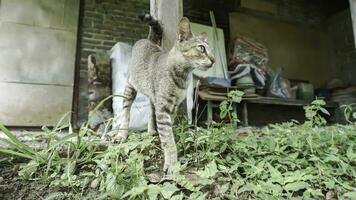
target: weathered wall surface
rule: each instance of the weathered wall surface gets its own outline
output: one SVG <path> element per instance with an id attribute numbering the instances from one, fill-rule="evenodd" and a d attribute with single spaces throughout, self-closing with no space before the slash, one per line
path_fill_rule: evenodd
<path id="1" fill-rule="evenodd" d="M 268 19 L 272 19 L 284 22 L 292 23 L 307 26 L 320 27 L 322 22 L 326 18 L 325 11 L 325 1 L 321 0 L 305 1 L 307 0 L 240 0 L 240 8 L 237 9 L 239 12 L 255 16 L 259 16 Z"/>
<path id="2" fill-rule="evenodd" d="M 70 113 L 72 106 L 72 97 L 73 93 L 75 60 L 79 9 L 79 0 L 1 0 L 0 5 L 0 121 L 10 126 L 32 126 L 55 125 L 62 116 L 66 113 Z"/>
<path id="3" fill-rule="evenodd" d="M 253 38 L 263 44 L 268 48 L 269 58 L 270 58 L 269 65 L 272 68 L 283 68 L 283 75 L 289 79 L 307 80 L 318 86 L 320 86 L 331 79 L 333 75 L 333 69 L 330 60 L 330 44 L 327 32 L 320 30 L 303 26 L 257 17 L 239 13 L 232 13 L 230 17 L 231 26 L 230 24 L 231 36 L 239 34 Z"/>
<path id="4" fill-rule="evenodd" d="M 356 54 L 354 49 L 351 19 L 349 11 L 344 11 L 337 14 L 330 18 L 330 14 L 347 6 L 347 2 L 329 1 L 323 1 L 319 0 L 311 1 L 297 0 L 293 1 L 289 0 L 241 0 L 241 7 L 238 12 L 255 18 L 256 19 L 246 18 L 243 22 L 230 19 L 232 37 L 235 32 L 241 32 L 254 37 L 270 49 L 271 61 L 271 66 L 276 67 L 284 67 L 287 78 L 296 78 L 309 80 L 318 86 L 322 85 L 330 79 L 339 77 L 349 82 L 353 82 L 351 77 L 356 71 L 355 67 L 351 67 L 356 64 Z M 253 27 L 248 25 L 246 21 L 250 23 L 258 23 Z M 248 30 L 243 30 L 243 27 L 248 28 Z M 253 28 L 260 25 L 260 28 Z"/>
<path id="5" fill-rule="evenodd" d="M 338 13 L 332 16 L 329 21 L 329 33 L 332 39 L 333 49 L 332 53 L 334 58 L 334 62 L 333 65 L 338 69 L 336 72 L 336 76 L 347 82 L 352 84 L 356 84 L 356 53 L 354 39 L 352 23 L 350 11 L 349 9 L 346 10 Z"/>

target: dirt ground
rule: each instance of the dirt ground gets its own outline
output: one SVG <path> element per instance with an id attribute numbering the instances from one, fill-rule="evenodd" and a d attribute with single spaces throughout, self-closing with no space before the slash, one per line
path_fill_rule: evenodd
<path id="1" fill-rule="evenodd" d="M 38 200 L 43 199 L 49 194 L 53 192 L 53 189 L 49 189 L 48 184 L 44 184 L 37 181 L 26 181 L 21 179 L 18 175 L 19 164 L 0 164 L 0 200 Z"/>

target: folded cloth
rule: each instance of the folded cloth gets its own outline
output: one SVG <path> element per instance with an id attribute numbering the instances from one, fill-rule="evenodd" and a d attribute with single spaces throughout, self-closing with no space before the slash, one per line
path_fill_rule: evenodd
<path id="1" fill-rule="evenodd" d="M 265 86 L 266 82 L 266 78 L 262 72 L 259 68 L 252 64 L 240 64 L 236 66 L 234 70 L 227 72 L 230 74 L 231 78 L 232 81 L 240 79 L 249 75 L 252 77 L 254 84 L 258 88 L 262 88 Z M 242 84 L 243 86 L 243 83 L 239 83 Z"/>

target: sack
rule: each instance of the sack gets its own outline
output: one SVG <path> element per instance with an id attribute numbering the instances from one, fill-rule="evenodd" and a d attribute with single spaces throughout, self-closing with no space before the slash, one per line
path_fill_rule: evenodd
<path id="1" fill-rule="evenodd" d="M 124 43 L 119 42 L 111 49 L 111 53 L 112 77 L 112 89 L 114 95 L 123 95 L 128 76 L 128 66 L 131 59 L 132 46 Z M 139 130 L 143 130 L 147 129 L 148 117 L 150 110 L 150 103 L 148 98 L 142 94 L 138 93 L 135 99 L 131 108 L 129 128 Z M 119 128 L 119 121 L 122 111 L 123 101 L 123 97 L 113 97 L 113 107 L 114 117 L 113 128 Z"/>
<path id="2" fill-rule="evenodd" d="M 271 84 L 268 91 L 268 96 L 283 98 L 292 98 L 292 96 L 290 84 L 289 80 L 282 77 L 281 74 L 281 70 L 278 70 L 278 71 L 274 76 L 272 80 Z"/>

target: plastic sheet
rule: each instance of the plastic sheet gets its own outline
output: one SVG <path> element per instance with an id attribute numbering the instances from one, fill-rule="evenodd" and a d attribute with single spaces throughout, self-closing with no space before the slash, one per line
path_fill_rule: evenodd
<path id="1" fill-rule="evenodd" d="M 130 60 L 131 60 L 132 46 L 124 43 L 119 42 L 112 48 L 110 57 L 112 61 L 112 80 L 113 84 L 112 87 L 114 95 L 123 95 L 124 89 L 127 81 L 128 75 L 128 68 Z M 134 102 L 131 109 L 130 116 L 130 121 L 129 128 L 139 130 L 143 130 L 147 128 L 148 118 L 150 107 L 149 99 L 142 94 L 138 93 Z M 115 119 L 113 123 L 113 128 L 117 128 L 119 126 L 118 122 L 122 111 L 123 97 L 113 97 L 113 110 Z"/>

